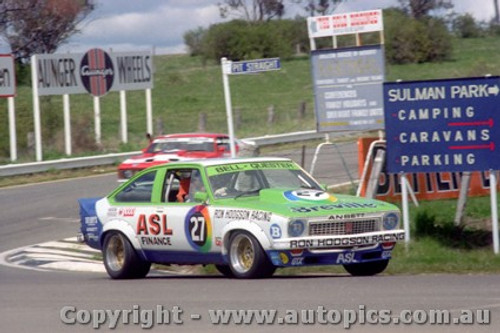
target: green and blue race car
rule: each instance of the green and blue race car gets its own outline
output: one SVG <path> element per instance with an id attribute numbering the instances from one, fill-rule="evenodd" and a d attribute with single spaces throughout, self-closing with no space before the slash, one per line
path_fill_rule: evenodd
<path id="1" fill-rule="evenodd" d="M 105 268 L 112 278 L 141 278 L 148 274 L 151 263 L 170 264 L 214 264 L 224 276 L 240 278 L 259 278 L 271 276 L 278 267 L 321 265 L 343 265 L 350 274 L 357 276 L 378 274 L 386 269 L 395 243 L 404 239 L 404 230 L 400 229 L 400 213 L 397 207 L 389 203 L 352 196 L 331 194 L 293 161 L 281 158 L 248 158 L 244 159 L 217 159 L 170 163 L 149 168 L 139 173 L 104 198 L 80 199 L 81 229 L 80 238 L 93 248 L 102 250 Z"/>

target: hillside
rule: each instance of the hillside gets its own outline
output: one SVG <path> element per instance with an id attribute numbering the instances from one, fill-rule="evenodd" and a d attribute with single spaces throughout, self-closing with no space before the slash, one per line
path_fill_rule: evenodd
<path id="1" fill-rule="evenodd" d="M 291 61 L 282 62 L 282 70 L 257 75 L 235 76 L 230 77 L 230 85 L 237 137 L 246 137 L 315 129 L 312 88 L 309 58 L 304 56 Z M 162 124 L 164 133 L 197 131 L 201 112 L 206 115 L 206 131 L 227 132 L 227 126 L 220 65 L 213 63 L 202 64 L 201 59 L 184 55 L 155 56 L 155 79 L 153 93 L 153 110 L 156 133 Z M 452 60 L 441 63 L 386 66 L 386 80 L 418 80 L 478 76 L 487 74 L 500 75 L 500 38 L 460 39 L 454 41 L 454 55 Z M 144 92 L 127 92 L 128 109 L 129 145 L 120 144 L 119 127 L 119 93 L 110 93 L 101 99 L 103 144 L 102 151 L 110 152 L 135 150 L 145 146 L 146 117 Z M 64 156 L 62 98 L 58 96 L 41 98 L 44 150 L 44 159 Z M 92 97 L 88 95 L 70 95 L 72 130 L 79 147 L 74 146 L 73 150 L 77 155 L 95 153 L 96 147 L 92 144 L 93 132 L 93 110 Z M 34 154 L 28 150 L 28 132 L 33 131 L 33 117 L 31 87 L 18 87 L 16 102 L 18 146 L 20 161 L 34 160 Z M 3 100 L 0 104 L 5 111 L 0 113 L 0 163 L 8 163 L 9 145 L 7 102 Z M 268 108 L 274 105 L 274 122 L 268 123 Z M 299 107 L 304 102 L 306 106 L 305 118 L 299 119 Z"/>

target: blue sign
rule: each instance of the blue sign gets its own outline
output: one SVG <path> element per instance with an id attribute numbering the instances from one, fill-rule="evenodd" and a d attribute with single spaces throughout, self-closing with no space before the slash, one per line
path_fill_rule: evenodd
<path id="1" fill-rule="evenodd" d="M 317 128 L 318 132 L 349 131 L 359 131 L 379 129 L 384 129 L 383 95 L 384 69 L 384 49 L 380 44 L 360 47 L 311 51 L 311 59 Z"/>
<path id="2" fill-rule="evenodd" d="M 446 172 L 500 170 L 500 77 L 491 77 L 452 79 L 444 80 L 389 83 L 384 83 L 384 99 L 387 145 L 387 169 L 389 173 L 406 172 Z"/>
<path id="3" fill-rule="evenodd" d="M 234 62 L 231 63 L 231 74 L 241 74 L 261 72 L 268 71 L 279 70 L 281 67 L 280 58 L 268 58 L 266 59 L 260 59 L 244 61 Z"/>

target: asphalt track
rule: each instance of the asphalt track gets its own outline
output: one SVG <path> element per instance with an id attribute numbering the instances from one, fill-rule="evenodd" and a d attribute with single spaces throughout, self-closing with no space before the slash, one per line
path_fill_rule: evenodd
<path id="1" fill-rule="evenodd" d="M 174 324 L 172 314 L 167 325 L 165 316 L 153 326 L 153 331 L 173 332 L 212 331 L 301 332 L 305 331 L 338 332 L 347 331 L 335 316 L 339 314 L 356 316 L 357 322 L 348 331 L 353 332 L 500 332 L 500 275 L 447 275 L 383 276 L 355 278 L 342 274 L 288 276 L 276 276 L 270 279 L 251 281 L 230 280 L 222 277 L 155 273 L 142 280 L 126 281 L 112 281 L 103 273 L 28 270 L 0 265 L 0 332 L 84 332 L 95 331 L 91 324 L 65 324 L 60 316 L 66 308 L 66 319 L 75 319 L 79 313 L 83 322 L 93 310 L 130 311 L 129 324 L 123 323 L 123 316 L 117 321 L 119 331 L 134 332 L 141 331 L 147 317 L 140 318 L 150 312 L 161 313 L 175 309 L 182 324 Z M 102 196 L 116 186 L 115 174 L 62 181 L 0 189 L 0 252 L 28 245 L 74 236 L 78 227 L 76 198 Z M 356 147 L 352 144 L 344 144 L 319 158 L 316 174 L 322 175 L 321 182 L 330 184 L 350 181 L 338 152 L 345 156 L 347 168 L 354 175 L 358 174 L 355 156 Z M 253 310 L 277 310 L 281 320 L 275 319 L 272 324 L 257 324 L 255 320 L 250 324 L 212 324 L 209 311 L 218 309 Z M 433 325 L 420 317 L 438 310 L 448 311 L 454 319 L 467 310 L 474 314 L 479 310 L 489 310 L 490 325 L 468 324 Z M 370 324 L 381 314 L 391 310 L 391 317 L 398 317 L 402 310 L 413 310 L 418 316 L 413 324 Z M 300 314 L 305 312 L 309 314 L 314 313 L 315 324 L 301 324 Z M 283 153 L 300 163 L 300 151 Z M 299 314 L 296 325 L 294 318 L 284 317 L 294 311 Z M 101 325 L 101 330 L 108 331 L 111 320 Z M 307 170 L 310 166 L 312 152 L 308 151 Z"/>

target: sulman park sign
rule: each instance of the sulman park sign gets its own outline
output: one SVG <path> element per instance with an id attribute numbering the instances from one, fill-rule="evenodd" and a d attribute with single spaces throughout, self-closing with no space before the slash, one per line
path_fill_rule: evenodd
<path id="1" fill-rule="evenodd" d="M 151 52 L 121 52 L 117 53 L 107 52 L 101 49 L 95 48 L 83 54 L 49 54 L 35 55 L 31 60 L 35 62 L 36 78 L 36 85 L 39 96 L 89 93 L 94 96 L 102 96 L 111 91 L 140 90 L 151 89 L 153 85 L 153 58 Z"/>

